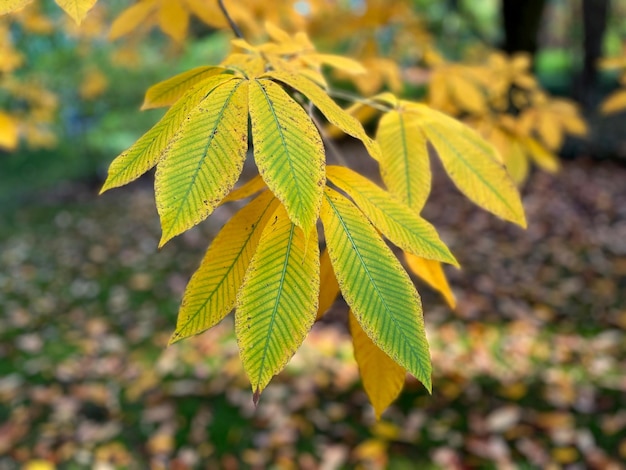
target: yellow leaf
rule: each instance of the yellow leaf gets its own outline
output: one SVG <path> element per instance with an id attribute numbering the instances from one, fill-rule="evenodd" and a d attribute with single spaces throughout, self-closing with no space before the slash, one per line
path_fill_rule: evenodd
<path id="1" fill-rule="evenodd" d="M 0 15 L 2 15 L 16 11 L 24 7 L 34 0 L 2 0 L 0 3 Z"/>
<path id="2" fill-rule="evenodd" d="M 173 39 L 179 43 L 183 42 L 187 35 L 189 20 L 189 13 L 178 1 L 170 0 L 162 2 L 160 11 L 159 12 L 159 24 L 162 30 Z"/>
<path id="3" fill-rule="evenodd" d="M 97 0 L 55 0 L 57 4 L 71 16 L 77 24 L 80 24 L 86 15 L 89 10 L 93 7 Z"/>
<path id="4" fill-rule="evenodd" d="M 485 96 L 479 87 L 470 80 L 460 74 L 462 69 L 458 70 L 452 70 L 448 77 L 448 86 L 454 96 L 456 102 L 462 110 L 467 111 L 471 113 L 480 114 L 486 111 L 487 107 Z"/>
<path id="5" fill-rule="evenodd" d="M 278 43 L 287 42 L 291 42 L 291 36 L 285 31 L 276 26 L 275 24 L 270 21 L 265 21 L 265 29 L 269 36 L 273 41 Z"/>
<path id="6" fill-rule="evenodd" d="M 150 87 L 147 91 L 141 109 L 143 110 L 156 108 L 171 105 L 175 102 L 192 86 L 208 77 L 227 71 L 223 67 L 202 66 L 187 71 L 169 78 Z"/>
<path id="7" fill-rule="evenodd" d="M 371 156 L 376 160 L 380 160 L 380 149 L 376 143 L 366 134 L 360 122 L 340 107 L 329 97 L 327 93 L 316 84 L 304 77 L 284 72 L 271 72 L 265 75 L 286 84 L 301 93 L 313 103 L 324 115 L 328 121 L 336 126 L 346 133 L 362 141 Z"/>
<path id="8" fill-rule="evenodd" d="M 532 138 L 524 138 L 522 141 L 528 153 L 538 166 L 547 171 L 552 173 L 557 172 L 560 166 L 558 157 L 556 156 L 542 145 L 536 140 Z"/>
<path id="9" fill-rule="evenodd" d="M 164 152 L 157 166 L 155 178 L 155 197 L 162 228 L 162 236 L 159 246 L 163 246 L 170 239 L 199 223 L 211 214 L 214 209 L 233 187 L 241 172 L 248 147 L 248 84 L 247 80 L 233 79 L 219 86 L 191 111 Z"/>
<path id="10" fill-rule="evenodd" d="M 40 459 L 30 460 L 30 461 L 26 462 L 22 468 L 22 470 L 55 470 L 56 468 L 55 463 L 45 460 Z"/>
<path id="11" fill-rule="evenodd" d="M 434 148 L 446 171 L 460 191 L 481 207 L 504 219 L 526 228 L 526 220 L 519 193 L 515 185 L 493 147 L 472 129 L 460 122 L 422 104 L 405 102 L 406 112 L 416 113 L 420 118 L 420 128 Z"/>
<path id="12" fill-rule="evenodd" d="M 405 259 L 409 269 L 442 295 L 449 306 L 453 309 L 456 307 L 456 302 L 455 297 L 450 287 L 440 262 L 419 257 L 405 252 Z"/>
<path id="13" fill-rule="evenodd" d="M 431 187 L 431 175 L 427 143 L 424 134 L 415 130 L 419 124 L 419 117 L 393 110 L 385 114 L 379 122 L 376 139 L 381 149 L 380 168 L 382 178 L 389 191 L 413 209 L 416 213 L 420 213 L 428 197 Z"/>
<path id="14" fill-rule="evenodd" d="M 609 114 L 618 112 L 622 111 L 626 109 L 626 90 L 622 89 L 615 92 L 608 96 L 601 105 L 601 112 L 604 114 Z"/>
<path id="15" fill-rule="evenodd" d="M 198 269 L 193 275 L 187 287 L 179 311 L 176 329 L 169 342 L 171 344 L 187 337 L 195 335 L 215 325 L 225 317 L 235 306 L 237 292 L 242 284 L 244 275 L 255 252 L 264 227 L 278 207 L 278 202 L 268 190 L 236 213 L 222 228 L 209 247 Z"/>
<path id="16" fill-rule="evenodd" d="M 541 139 L 548 149 L 555 151 L 559 149 L 562 143 L 563 135 L 559 123 L 551 113 L 539 113 L 537 117 L 538 117 L 536 124 L 536 129 Z"/>
<path id="17" fill-rule="evenodd" d="M 340 289 L 330 261 L 328 250 L 324 250 L 320 259 L 320 289 L 318 310 L 316 319 L 319 320 L 334 303 L 340 291 Z"/>
<path id="18" fill-rule="evenodd" d="M 18 124 L 14 118 L 7 114 L 0 111 L 0 148 L 10 151 L 15 150 L 19 142 L 19 129 Z"/>
<path id="19" fill-rule="evenodd" d="M 367 73 L 367 70 L 357 61 L 347 57 L 336 55 L 316 53 L 302 58 L 306 60 L 309 58 L 317 62 L 348 73 L 358 75 Z"/>
<path id="20" fill-rule="evenodd" d="M 109 34 L 109 40 L 115 40 L 131 32 L 144 22 L 149 15 L 158 8 L 157 0 L 142 0 L 123 11 L 113 22 Z"/>
<path id="21" fill-rule="evenodd" d="M 526 179 L 528 174 L 529 168 L 528 158 L 525 154 L 522 144 L 516 139 L 511 141 L 508 152 L 504 156 L 505 162 L 507 169 L 516 183 L 520 186 Z"/>
<path id="22" fill-rule="evenodd" d="M 403 388 L 406 376 L 406 371 L 377 346 L 372 341 L 364 331 L 351 311 L 348 318 L 353 341 L 354 353 L 359 369 L 363 386 L 374 409 L 377 420 L 385 410 L 398 396 Z"/>
<path id="23" fill-rule="evenodd" d="M 106 76 L 103 72 L 97 69 L 91 69 L 86 74 L 79 88 L 79 94 L 83 100 L 92 100 L 102 95 L 106 90 L 108 86 L 108 80 Z"/>

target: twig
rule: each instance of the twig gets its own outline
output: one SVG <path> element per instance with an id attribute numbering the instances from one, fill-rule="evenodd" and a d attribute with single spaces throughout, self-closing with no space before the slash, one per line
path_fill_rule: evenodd
<path id="1" fill-rule="evenodd" d="M 218 0 L 218 4 L 220 8 L 231 28 L 237 38 L 243 39 L 244 37 L 241 31 L 229 14 L 223 2 L 223 0 Z"/>

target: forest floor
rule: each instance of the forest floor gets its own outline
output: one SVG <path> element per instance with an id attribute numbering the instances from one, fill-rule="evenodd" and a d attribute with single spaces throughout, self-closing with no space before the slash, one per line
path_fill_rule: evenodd
<path id="1" fill-rule="evenodd" d="M 157 251 L 159 227 L 151 189 L 139 182 L 96 198 L 96 190 L 72 189 L 43 195 L 35 201 L 0 213 L 0 470 L 23 467 L 44 470 L 52 468 L 173 468 L 323 468 L 473 468 L 624 468 L 626 449 L 626 166 L 578 160 L 565 162 L 559 175 L 534 173 L 522 192 L 530 226 L 525 232 L 474 207 L 440 175 L 423 215 L 435 225 L 463 267 L 447 270 L 458 304 L 454 312 L 419 279 L 434 368 L 432 397 L 414 379 L 408 378 L 403 394 L 378 423 L 361 388 L 340 302 L 328 320 L 318 323 L 284 372 L 272 381 L 256 408 L 239 360 L 230 317 L 205 334 L 166 348 L 183 290 L 215 231 L 233 209 L 221 208 L 208 221 Z"/>

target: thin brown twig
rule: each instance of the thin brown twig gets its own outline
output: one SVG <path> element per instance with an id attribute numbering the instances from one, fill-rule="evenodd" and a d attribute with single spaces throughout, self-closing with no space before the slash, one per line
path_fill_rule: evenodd
<path id="1" fill-rule="evenodd" d="M 243 33 L 241 31 L 228 12 L 223 2 L 223 0 L 218 0 L 218 4 L 228 23 L 237 38 L 244 39 Z"/>

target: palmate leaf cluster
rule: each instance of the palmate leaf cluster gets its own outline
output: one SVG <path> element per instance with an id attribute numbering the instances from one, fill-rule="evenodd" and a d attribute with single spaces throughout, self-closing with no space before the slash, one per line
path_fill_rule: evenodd
<path id="1" fill-rule="evenodd" d="M 256 47 L 235 39 L 235 50 L 218 66 L 199 67 L 154 85 L 147 93 L 143 108 L 171 107 L 154 127 L 112 162 L 102 191 L 127 184 L 155 166 L 155 196 L 162 229 L 161 245 L 206 219 L 218 205 L 243 198 L 252 198 L 221 228 L 186 288 L 171 343 L 196 335 L 215 325 L 233 310 L 242 363 L 251 382 L 255 403 L 273 376 L 282 370 L 312 327 L 341 293 L 350 307 L 350 324 L 363 381 L 378 416 L 397 397 L 408 371 L 431 391 L 431 366 L 420 298 L 411 280 L 385 239 L 404 251 L 408 263 L 431 284 L 440 287 L 446 282 L 440 263 L 459 265 L 432 225 L 419 215 L 431 188 L 428 149 L 432 145 L 454 183 L 472 200 L 500 217 L 524 225 L 524 214 L 517 190 L 491 146 L 466 126 L 424 105 L 400 100 L 387 93 L 368 102 L 383 111 L 375 138 L 369 138 L 359 121 L 332 100 L 319 66 L 323 63 L 347 68 L 351 60 L 315 53 L 302 37 L 290 47 L 287 34 L 270 25 L 274 42 Z M 319 129 L 318 112 L 330 124 L 362 142 L 369 155 L 379 162 L 387 191 L 347 167 L 327 165 L 325 144 Z M 236 188 L 248 150 L 252 150 L 259 174 Z"/>

